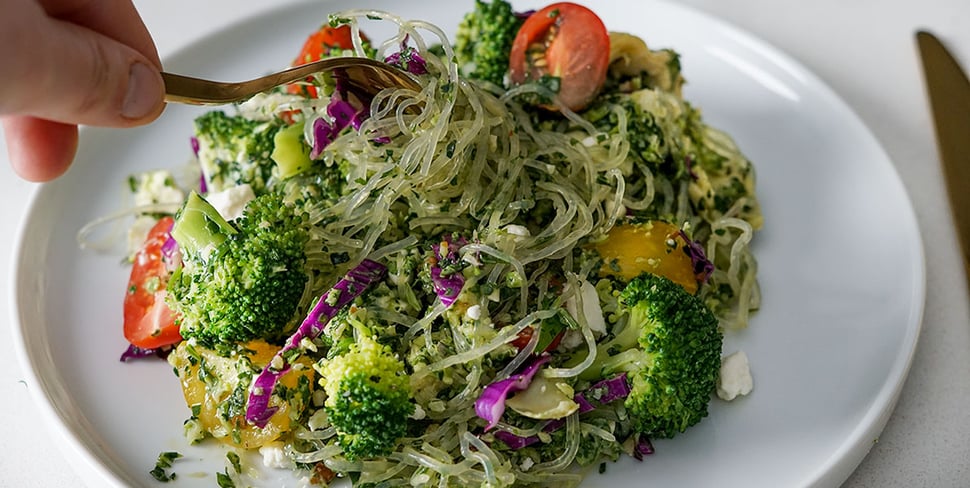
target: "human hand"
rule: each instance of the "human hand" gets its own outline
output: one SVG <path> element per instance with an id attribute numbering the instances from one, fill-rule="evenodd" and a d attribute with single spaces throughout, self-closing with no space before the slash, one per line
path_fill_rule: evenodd
<path id="1" fill-rule="evenodd" d="M 164 86 L 159 73 L 161 66 L 152 38 L 130 0 L 0 0 L 0 114 L 12 167 L 21 177 L 33 181 L 47 181 L 62 175 L 73 161 L 78 144 L 78 124 L 114 127 L 129 127 L 145 124 L 157 118 L 163 110 Z"/>

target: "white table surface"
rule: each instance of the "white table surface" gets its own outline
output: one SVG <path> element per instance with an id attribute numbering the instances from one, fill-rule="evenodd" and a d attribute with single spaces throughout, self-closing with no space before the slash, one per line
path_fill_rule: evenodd
<path id="1" fill-rule="evenodd" d="M 970 486 L 970 301 L 945 195 L 913 32 L 926 27 L 939 35 L 965 64 L 970 67 L 970 3 L 965 0 L 774 0 L 680 0 L 737 25 L 789 54 L 827 82 L 865 122 L 888 152 L 912 199 L 926 248 L 927 298 L 923 326 L 912 368 L 892 417 L 868 456 L 844 484 L 848 487 L 941 487 Z M 0 315 L 6 326 L 0 328 L 0 421 L 4 422 L 0 442 L 0 487 L 73 487 L 82 485 L 54 444 L 54 438 L 42 425 L 15 354 L 10 331 L 10 276 L 14 231 L 20 224 L 27 200 L 35 185 L 18 179 L 8 166 L 5 143 L 0 139 L 0 225 L 7 237 L 0 240 Z M 270 8 L 271 3 L 257 0 L 137 0 L 138 5 L 163 57 L 205 34 Z"/>

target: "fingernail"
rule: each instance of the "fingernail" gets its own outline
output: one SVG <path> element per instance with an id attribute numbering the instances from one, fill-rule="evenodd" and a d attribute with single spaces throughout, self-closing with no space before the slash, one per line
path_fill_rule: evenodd
<path id="1" fill-rule="evenodd" d="M 160 84 L 160 76 L 153 70 L 143 63 L 135 62 L 130 69 L 127 90 L 122 109 L 122 116 L 129 119 L 139 119 L 150 115 L 156 108 L 159 102 L 159 96 L 163 90 Z"/>

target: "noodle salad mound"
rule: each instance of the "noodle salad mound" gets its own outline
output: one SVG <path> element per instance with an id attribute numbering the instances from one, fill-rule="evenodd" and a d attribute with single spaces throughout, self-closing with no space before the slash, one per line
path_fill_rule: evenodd
<path id="1" fill-rule="evenodd" d="M 653 453 L 651 439 L 674 437 L 707 417 L 714 391 L 745 395 L 744 371 L 722 371 L 723 335 L 744 327 L 760 301 L 750 241 L 763 222 L 754 190 L 754 169 L 728 135 L 705 124 L 699 110 L 683 99 L 680 57 L 671 49 L 651 49 L 637 36 L 609 31 L 595 13 L 575 3 L 557 3 L 535 12 L 516 12 L 505 0 L 476 1 L 451 40 L 433 24 L 369 10 L 339 12 L 308 38 L 293 65 L 333 56 L 362 56 L 387 62 L 413 75 L 421 89 L 388 89 L 370 98 L 355 90 L 338 71 L 264 93 L 230 108 L 196 118 L 191 168 L 133 174 L 132 272 L 124 303 L 125 337 L 132 345 L 122 359 L 161 354 L 176 369 L 187 407 L 186 435 L 191 442 L 222 442 L 228 450 L 226 471 L 217 474 L 219 487 L 255 484 L 243 454 L 258 451 L 267 465 L 292 471 L 307 484 L 326 486 L 345 478 L 357 486 L 576 486 L 601 463 Z M 163 453 L 152 475 L 169 480 L 179 471 L 175 453 Z M 364 25 L 377 21 L 395 26 L 397 34 L 379 42 L 366 36 Z"/>

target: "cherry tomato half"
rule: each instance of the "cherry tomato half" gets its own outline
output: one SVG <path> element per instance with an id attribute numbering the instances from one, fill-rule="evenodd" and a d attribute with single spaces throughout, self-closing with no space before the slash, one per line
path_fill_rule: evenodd
<path id="1" fill-rule="evenodd" d="M 565 333 L 565 330 L 560 330 L 553 336 L 544 338 L 540 337 L 539 341 L 536 346 L 536 351 L 539 353 L 553 351 L 558 347 Z M 535 332 L 534 328 L 530 326 L 525 328 L 517 334 L 516 338 L 508 343 L 513 347 L 521 351 L 530 342 Z"/>
<path id="2" fill-rule="evenodd" d="M 166 289 L 169 273 L 163 260 L 162 248 L 168 238 L 173 222 L 172 217 L 162 217 L 150 231 L 142 248 L 136 253 L 124 301 L 124 336 L 132 344 L 143 349 L 151 349 L 178 343 L 181 339 L 174 314 L 165 302 Z"/>
<path id="3" fill-rule="evenodd" d="M 328 56 L 332 49 L 353 49 L 352 29 L 347 25 L 333 27 L 329 25 L 323 25 L 320 29 L 309 36 L 306 40 L 297 58 L 293 61 L 292 65 L 297 66 L 317 61 Z M 305 84 L 292 84 L 287 87 L 288 93 L 305 95 L 309 97 L 316 97 L 316 88 Z M 367 38 L 362 35 L 363 40 Z"/>
<path id="4" fill-rule="evenodd" d="M 586 7 L 568 2 L 563 2 L 550 5 L 529 16 L 518 32 L 510 51 L 510 80 L 516 85 L 539 80 L 544 76 L 551 76 L 560 78 L 559 99 L 564 106 L 574 111 L 582 110 L 594 99 L 605 82 L 609 60 L 610 45 L 608 31 L 599 17 Z"/>

